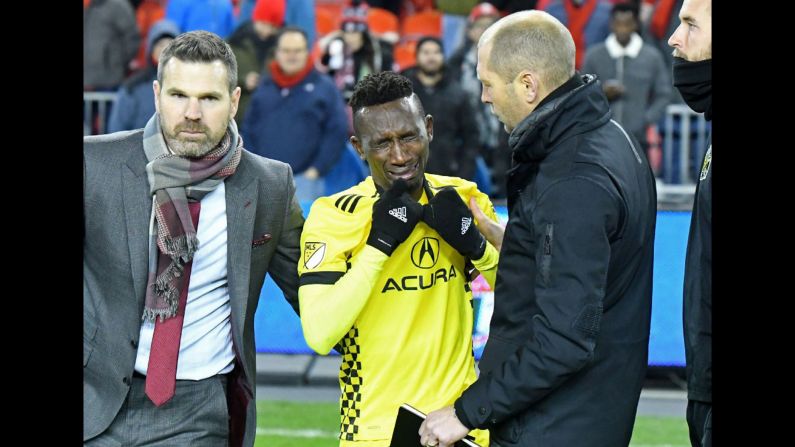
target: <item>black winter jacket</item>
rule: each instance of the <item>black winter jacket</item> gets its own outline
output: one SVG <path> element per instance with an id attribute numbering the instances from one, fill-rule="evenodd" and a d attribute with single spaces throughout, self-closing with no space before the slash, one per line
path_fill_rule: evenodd
<path id="1" fill-rule="evenodd" d="M 686 254 L 683 299 L 683 314 L 686 363 L 686 373 L 689 400 L 712 403 L 711 361 L 712 333 L 711 311 L 712 289 L 712 260 L 711 189 L 712 171 L 711 167 L 712 147 L 710 135 L 706 152 L 702 163 L 693 206 Z"/>
<path id="2" fill-rule="evenodd" d="M 501 446 L 595 446 L 612 447 L 629 445 L 643 379 L 646 371 L 651 313 L 653 252 L 656 217 L 655 179 L 636 141 L 613 120 L 604 94 L 592 75 L 576 76 L 546 98 L 509 136 L 515 165 L 508 174 L 508 221 L 501 250 L 495 292 L 495 306 L 488 340 L 480 365 L 480 376 L 455 403 L 457 417 L 468 427 L 490 428 L 492 439 Z"/>
<path id="3" fill-rule="evenodd" d="M 432 88 L 425 87 L 417 77 L 418 68 L 414 67 L 401 72 L 412 82 L 414 91 L 418 96 L 426 113 L 433 115 L 433 140 L 430 144 L 430 151 L 426 171 L 430 173 L 458 177 L 474 181 L 476 166 L 476 159 L 479 154 L 479 137 L 475 114 L 470 105 L 467 96 L 458 83 L 445 72 L 441 80 Z"/>

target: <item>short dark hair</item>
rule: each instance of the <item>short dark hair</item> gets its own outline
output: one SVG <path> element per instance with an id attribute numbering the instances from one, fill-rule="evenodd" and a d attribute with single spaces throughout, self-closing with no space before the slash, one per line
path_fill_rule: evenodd
<path id="1" fill-rule="evenodd" d="M 219 60 L 227 67 L 229 87 L 230 94 L 237 85 L 237 75 L 238 69 L 235 56 L 230 46 L 216 34 L 206 31 L 198 30 L 180 34 L 164 49 L 158 62 L 157 77 L 158 83 L 163 84 L 163 72 L 166 65 L 173 57 L 185 62 L 202 62 L 209 63 Z"/>
<path id="2" fill-rule="evenodd" d="M 424 36 L 418 40 L 415 48 L 417 53 L 419 53 L 420 49 L 425 43 L 430 42 L 435 42 L 439 47 L 442 52 L 444 52 L 444 48 L 442 40 L 437 37 L 433 36 Z"/>
<path id="3" fill-rule="evenodd" d="M 639 12 L 638 7 L 636 4 L 629 2 L 620 2 L 613 5 L 610 14 L 610 18 L 613 19 L 617 14 L 622 13 L 630 12 L 635 20 L 639 22 Z"/>
<path id="4" fill-rule="evenodd" d="M 353 114 L 365 107 L 382 104 L 402 98 L 411 97 L 414 93 L 411 81 L 403 75 L 390 71 L 384 71 L 370 74 L 359 80 L 356 84 L 349 102 L 352 109 Z"/>
<path id="5" fill-rule="evenodd" d="M 308 37 L 307 33 L 301 28 L 296 26 L 290 25 L 291 26 L 286 26 L 282 28 L 277 32 L 275 40 L 277 47 L 282 36 L 288 33 L 298 33 L 303 36 L 308 48 L 309 48 L 309 44 Z"/>

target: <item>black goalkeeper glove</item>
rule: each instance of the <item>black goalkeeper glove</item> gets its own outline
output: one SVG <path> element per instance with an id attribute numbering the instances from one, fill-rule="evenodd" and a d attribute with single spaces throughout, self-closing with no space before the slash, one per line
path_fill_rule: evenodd
<path id="1" fill-rule="evenodd" d="M 484 255 L 486 247 L 486 240 L 476 227 L 472 213 L 452 186 L 441 190 L 429 200 L 428 204 L 424 207 L 423 220 L 440 234 L 443 239 L 465 257 L 474 260 L 480 259 Z"/>
<path id="2" fill-rule="evenodd" d="M 390 256 L 396 247 L 407 239 L 423 215 L 423 207 L 407 193 L 408 185 L 403 179 L 397 179 L 390 189 L 382 193 L 380 197 L 373 205 L 372 226 L 366 243 L 376 248 Z"/>

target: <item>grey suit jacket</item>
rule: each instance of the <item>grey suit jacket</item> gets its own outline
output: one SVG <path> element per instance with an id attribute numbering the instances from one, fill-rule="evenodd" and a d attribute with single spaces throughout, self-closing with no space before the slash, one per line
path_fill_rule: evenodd
<path id="1" fill-rule="evenodd" d="M 104 431 L 114 419 L 127 395 L 133 374 L 147 279 L 148 231 L 152 202 L 145 170 L 146 160 L 142 143 L 143 130 L 138 130 L 84 138 L 84 325 L 84 441 Z M 244 150 L 236 173 L 226 180 L 226 201 L 228 244 L 228 282 L 231 304 L 231 325 L 236 364 L 229 378 L 230 446 L 253 446 L 256 426 L 254 316 L 265 274 L 270 274 L 298 313 L 298 287 L 297 262 L 300 256 L 299 240 L 304 220 L 295 195 L 290 165 L 261 157 Z"/>

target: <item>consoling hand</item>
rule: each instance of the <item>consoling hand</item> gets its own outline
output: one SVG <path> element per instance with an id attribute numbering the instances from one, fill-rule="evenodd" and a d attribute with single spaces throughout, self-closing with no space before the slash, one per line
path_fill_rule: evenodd
<path id="1" fill-rule="evenodd" d="M 478 206 L 474 198 L 470 198 L 469 207 L 475 219 L 478 229 L 488 242 L 495 247 L 498 252 L 500 251 L 505 230 L 503 226 L 486 216 Z"/>

